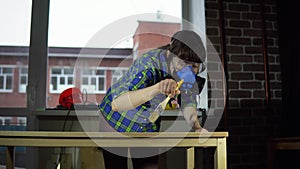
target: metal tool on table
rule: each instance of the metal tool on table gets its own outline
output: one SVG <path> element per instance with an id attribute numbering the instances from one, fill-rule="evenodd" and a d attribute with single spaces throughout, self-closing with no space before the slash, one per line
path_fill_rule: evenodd
<path id="1" fill-rule="evenodd" d="M 165 109 L 166 106 L 171 98 L 171 95 L 168 95 L 166 99 L 157 106 L 153 113 L 152 112 L 149 118 L 149 121 L 153 123 L 157 120 L 160 115 Z M 183 79 L 181 80 L 178 82 L 177 81 L 177 86 L 175 90 L 179 90 L 180 87 L 184 81 Z"/>

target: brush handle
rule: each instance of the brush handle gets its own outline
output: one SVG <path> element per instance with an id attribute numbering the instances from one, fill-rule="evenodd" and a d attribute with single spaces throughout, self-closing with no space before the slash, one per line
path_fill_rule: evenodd
<path id="1" fill-rule="evenodd" d="M 179 89 L 183 83 L 184 81 L 182 78 L 178 83 L 177 81 L 177 86 L 175 90 L 179 90 Z"/>
<path id="2" fill-rule="evenodd" d="M 167 104 L 171 98 L 171 96 L 173 95 L 169 94 L 166 99 L 157 106 L 153 113 L 152 112 L 149 118 L 149 121 L 153 123 L 157 120 L 160 115 L 164 110 Z M 178 83 L 177 81 L 177 86 L 175 90 L 179 90 L 180 87 L 184 81 L 182 78 Z"/>
<path id="3" fill-rule="evenodd" d="M 177 83 L 177 88 L 176 86 L 175 91 L 178 90 L 179 90 L 179 89 L 183 83 L 185 81 L 182 79 L 178 82 Z M 170 99 L 171 98 L 171 94 L 170 93 L 166 99 Z"/>

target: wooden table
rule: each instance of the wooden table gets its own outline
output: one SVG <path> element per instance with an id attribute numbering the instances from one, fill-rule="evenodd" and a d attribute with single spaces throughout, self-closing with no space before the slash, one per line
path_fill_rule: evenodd
<path id="1" fill-rule="evenodd" d="M 106 132 L 63 132 L 29 131 L 0 131 L 0 146 L 6 146 L 7 148 L 6 169 L 14 169 L 14 150 L 16 146 L 46 147 L 183 147 L 187 148 L 187 169 L 194 169 L 194 147 L 215 147 L 215 169 L 226 169 L 227 167 L 226 139 L 228 136 L 228 132 L 212 132 L 208 133 L 186 132 L 170 132 L 148 133 L 128 133 Z"/>

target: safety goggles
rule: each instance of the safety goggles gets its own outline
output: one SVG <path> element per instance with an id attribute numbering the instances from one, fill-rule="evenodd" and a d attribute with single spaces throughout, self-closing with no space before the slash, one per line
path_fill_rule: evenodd
<path id="1" fill-rule="evenodd" d="M 198 66 L 199 66 L 199 63 L 192 62 L 186 61 L 185 61 L 181 59 L 177 56 L 173 56 L 172 62 L 176 71 L 178 71 L 187 66 L 193 66 L 191 67 Z"/>

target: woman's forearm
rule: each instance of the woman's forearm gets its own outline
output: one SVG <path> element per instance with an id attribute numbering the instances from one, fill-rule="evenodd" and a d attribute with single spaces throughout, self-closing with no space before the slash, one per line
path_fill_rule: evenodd
<path id="1" fill-rule="evenodd" d="M 199 121 L 196 109 L 193 107 L 185 107 L 183 110 L 183 114 L 186 120 L 190 125 L 192 128 L 196 130 L 197 129 L 202 129 L 202 128 Z"/>
<path id="2" fill-rule="evenodd" d="M 160 93 L 159 84 L 155 84 L 155 85 L 145 88 L 133 91 L 130 91 L 123 94 L 116 98 L 112 101 L 112 107 L 113 111 L 124 111 L 129 110 L 135 108 L 140 105 L 150 100 Z"/>

